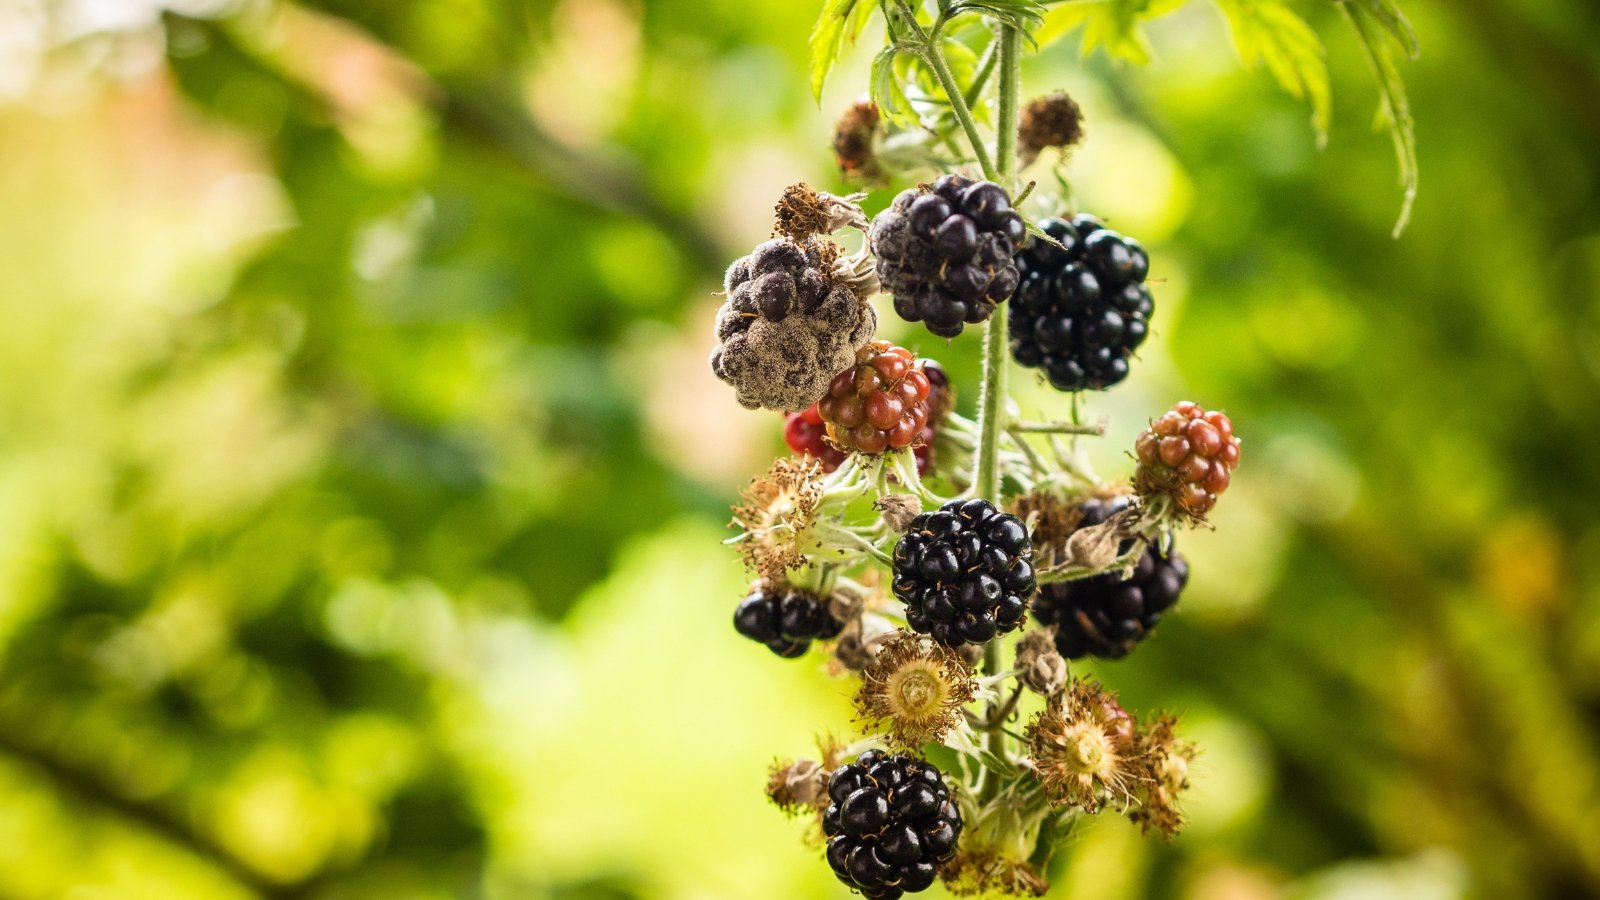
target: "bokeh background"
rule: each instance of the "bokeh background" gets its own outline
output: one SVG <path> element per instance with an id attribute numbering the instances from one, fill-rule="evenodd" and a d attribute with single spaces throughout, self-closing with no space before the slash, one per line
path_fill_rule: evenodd
<path id="1" fill-rule="evenodd" d="M 416 2 L 0 1 L 0 898 L 838 898 L 846 893 L 760 792 L 771 758 L 807 754 L 818 730 L 848 730 L 847 684 L 738 639 L 727 623 L 745 577 L 722 540 L 728 500 L 781 448 L 779 418 L 740 410 L 704 366 L 721 267 L 767 235 L 771 201 L 793 180 L 840 189 L 826 142 L 834 116 L 866 85 L 864 49 L 842 61 L 819 111 L 806 90 L 805 45 L 817 2 L 435 0 Z M 1112 475 L 1144 420 L 1181 397 L 1228 409 L 1246 439 L 1245 464 L 1209 531 L 1182 538 L 1197 570 L 1180 612 L 1128 661 L 1093 668 L 1139 709 L 1177 709 L 1200 744 L 1188 831 L 1168 847 L 1112 817 L 1076 832 L 1055 873 L 1059 898 L 1565 898 L 1600 895 L 1600 60 L 1600 7 L 1583 0 L 1411 0 L 1425 54 L 1404 67 L 1418 121 L 1423 185 L 1409 231 L 1388 237 L 1401 198 L 1365 60 L 1331 2 L 1299 5 L 1327 42 L 1336 109 L 1329 143 L 1319 151 L 1304 107 L 1236 58 L 1216 9 L 1202 2 L 1152 24 L 1153 64 L 1120 66 L 1064 41 L 1025 65 L 1028 94 L 1066 87 L 1087 109 L 1089 138 L 1066 169 L 1082 202 L 1153 248 L 1157 334 L 1126 384 L 1089 402 L 1114 422 L 1101 460 Z M 977 340 L 944 343 L 905 327 L 889 330 L 973 382 Z M 1025 412 L 1059 417 L 1064 400 L 1015 377 Z"/>

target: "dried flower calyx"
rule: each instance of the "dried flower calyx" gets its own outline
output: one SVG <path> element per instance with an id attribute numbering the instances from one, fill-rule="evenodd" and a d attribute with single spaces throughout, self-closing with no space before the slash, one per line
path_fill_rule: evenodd
<path id="1" fill-rule="evenodd" d="M 807 458 L 795 459 L 781 458 L 774 462 L 765 475 L 753 479 L 742 495 L 742 503 L 733 509 L 733 524 L 745 530 L 740 546 L 748 566 L 769 580 L 782 581 L 787 571 L 805 564 L 806 552 L 815 545 L 811 534 L 822 492 L 820 463 Z"/>
<path id="2" fill-rule="evenodd" d="M 1027 103 L 1019 113 L 1018 147 L 1023 165 L 1031 164 L 1043 149 L 1053 147 L 1066 151 L 1079 143 L 1084 138 L 1083 113 L 1078 104 L 1065 92 L 1060 91 L 1034 99 Z"/>
<path id="3" fill-rule="evenodd" d="M 1027 728 L 1029 758 L 1052 805 L 1074 807 L 1094 815 L 1108 802 L 1117 804 L 1146 830 L 1153 828 L 1170 838 L 1181 827 L 1183 819 L 1176 805 L 1180 793 L 1188 786 L 1187 771 L 1193 748 L 1175 737 L 1175 719 L 1165 715 L 1143 729 L 1118 703 L 1114 695 L 1093 682 L 1079 680 L 1048 705 Z"/>
<path id="4" fill-rule="evenodd" d="M 837 165 L 846 179 L 867 184 L 880 184 L 887 179 L 878 159 L 876 145 L 880 130 L 881 115 L 877 106 L 867 98 L 850 105 L 835 125 L 833 145 Z"/>
<path id="5" fill-rule="evenodd" d="M 929 742 L 938 742 L 959 721 L 963 706 L 972 699 L 976 686 L 969 664 L 963 657 L 948 648 L 909 632 L 900 631 L 891 635 L 882 642 L 872 662 L 862 673 L 862 684 L 856 695 L 855 705 L 859 720 L 871 729 L 887 726 L 887 740 L 894 746 L 914 751 Z"/>
<path id="6" fill-rule="evenodd" d="M 1050 697 L 1058 693 L 1065 685 L 1070 670 L 1066 661 L 1056 648 L 1053 632 L 1047 629 L 1036 629 L 1026 633 L 1018 643 L 1016 649 L 1016 667 L 1018 671 L 1018 679 L 1023 686 L 1045 697 Z"/>
<path id="7" fill-rule="evenodd" d="M 853 201 L 860 197 L 844 198 L 816 190 L 802 181 L 786 188 L 775 208 L 774 234 L 801 242 L 815 235 L 826 235 L 846 226 L 853 227 L 864 232 L 870 224 L 861 208 Z"/>

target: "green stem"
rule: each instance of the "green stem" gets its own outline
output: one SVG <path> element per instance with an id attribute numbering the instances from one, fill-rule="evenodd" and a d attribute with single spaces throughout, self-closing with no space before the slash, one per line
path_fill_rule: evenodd
<path id="1" fill-rule="evenodd" d="M 975 456 L 974 490 L 977 496 L 996 501 L 1000 500 L 1000 474 L 997 462 L 999 437 L 1003 424 L 1007 369 L 1006 344 L 1008 304 L 1001 303 L 985 325 L 978 416 L 979 441 Z M 1018 100 L 1020 89 L 1020 64 L 1021 34 L 1014 28 L 1002 25 L 999 36 L 999 128 L 996 149 L 1000 169 L 989 177 L 1014 193 L 1017 168 L 1016 148 Z M 991 640 L 985 649 L 984 668 L 988 674 L 995 675 L 1003 671 L 1000 640 Z M 997 729 L 985 735 L 986 748 L 1000 760 L 1007 759 L 1005 730 Z M 982 800 L 992 799 L 1000 790 L 1000 778 L 994 777 L 985 782 L 982 793 Z M 993 718 L 997 711 L 991 708 L 986 718 Z"/>
<path id="2" fill-rule="evenodd" d="M 922 57 L 939 82 L 951 105 L 953 110 L 967 137 L 977 161 L 986 178 L 997 181 L 999 176 L 990 158 L 981 134 L 961 89 L 955 80 L 944 57 L 938 39 L 930 41 L 921 48 Z"/>
<path id="3" fill-rule="evenodd" d="M 1009 427 L 1011 431 L 1021 433 L 1047 433 L 1100 436 L 1104 435 L 1106 426 L 1103 422 L 1090 425 L 1073 422 L 1050 422 L 1013 422 Z"/>
<path id="4" fill-rule="evenodd" d="M 998 54 L 999 42 L 991 42 L 985 51 L 972 82 L 964 93 L 963 98 L 969 108 L 977 105 L 996 65 Z"/>
<path id="5" fill-rule="evenodd" d="M 998 128 L 996 154 L 1000 165 L 999 182 L 1008 192 L 1014 194 L 1016 190 L 1018 122 L 1018 97 L 1020 85 L 1021 32 L 1017 28 L 1002 26 L 999 39 L 1000 91 Z"/>

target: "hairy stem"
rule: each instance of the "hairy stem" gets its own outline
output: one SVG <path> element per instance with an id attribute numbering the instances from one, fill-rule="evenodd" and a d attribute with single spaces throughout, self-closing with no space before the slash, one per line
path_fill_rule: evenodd
<path id="1" fill-rule="evenodd" d="M 1001 303 L 985 325 L 978 416 L 979 440 L 975 456 L 974 490 L 978 496 L 997 501 L 1000 495 L 1000 475 L 997 463 L 999 435 L 1003 426 L 1007 365 L 1005 347 L 1008 304 Z M 1020 61 L 1021 35 L 1016 28 L 1001 26 L 999 34 L 999 131 L 996 148 L 1000 171 L 990 176 L 1010 192 L 1015 191 L 1016 170 L 1017 105 L 1020 86 Z M 1000 640 L 993 640 L 985 647 L 984 668 L 992 676 L 1003 671 Z M 1001 760 L 1007 759 L 1005 731 L 996 728 L 985 736 L 986 748 Z M 1000 778 L 990 778 L 983 787 L 983 800 L 991 799 L 1000 789 Z M 990 707 L 985 718 L 991 721 L 1000 718 L 998 709 Z"/>
<path id="2" fill-rule="evenodd" d="M 970 143 L 975 157 L 986 178 L 999 181 L 999 175 L 990 157 L 970 108 L 960 87 L 956 82 L 945 59 L 937 37 L 921 47 L 921 56 L 935 76 L 951 104 L 952 108 Z"/>

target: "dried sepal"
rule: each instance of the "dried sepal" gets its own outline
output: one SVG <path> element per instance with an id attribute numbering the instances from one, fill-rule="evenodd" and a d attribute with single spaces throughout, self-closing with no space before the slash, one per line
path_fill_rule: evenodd
<path id="1" fill-rule="evenodd" d="M 855 697 L 856 717 L 868 730 L 887 726 L 886 739 L 891 746 L 914 751 L 931 742 L 940 742 L 961 717 L 963 706 L 971 700 L 977 687 L 969 664 L 963 656 L 939 644 L 909 632 L 897 631 L 882 640 L 872 661 L 862 673 L 863 682 Z"/>
<path id="2" fill-rule="evenodd" d="M 1017 680 L 1025 687 L 1047 698 L 1054 696 L 1064 688 L 1069 674 L 1069 665 L 1056 649 L 1053 628 L 1039 628 L 1027 632 L 1018 643 L 1016 649 Z"/>
<path id="3" fill-rule="evenodd" d="M 1047 797 L 1053 805 L 1075 807 L 1094 815 L 1108 799 L 1131 803 L 1134 789 L 1145 776 L 1135 721 L 1117 702 L 1115 696 L 1092 681 L 1075 680 L 1066 691 L 1052 700 L 1029 724 L 1026 735 L 1029 756 Z"/>
<path id="4" fill-rule="evenodd" d="M 1194 744 L 1177 738 L 1175 717 L 1164 715 L 1155 720 L 1141 736 L 1146 774 L 1135 790 L 1137 806 L 1129 812 L 1129 818 L 1140 825 L 1143 833 L 1155 829 L 1168 841 L 1182 829 L 1185 819 L 1177 804 L 1179 797 L 1189 786 L 1188 775 L 1189 765 L 1195 754 Z"/>
<path id="5" fill-rule="evenodd" d="M 827 803 L 827 772 L 820 762 L 804 759 L 799 761 L 776 760 L 770 768 L 766 792 L 769 799 L 781 810 L 790 815 Z"/>
<path id="6" fill-rule="evenodd" d="M 921 503 L 914 495 L 903 493 L 891 493 L 883 496 L 874 502 L 873 507 L 882 514 L 883 522 L 895 532 L 904 532 L 912 520 L 923 511 Z"/>
<path id="7" fill-rule="evenodd" d="M 776 459 L 765 475 L 753 479 L 741 495 L 742 503 L 734 507 L 732 524 L 742 528 L 745 533 L 739 547 L 748 567 L 771 581 L 783 581 L 788 570 L 799 567 L 806 562 L 806 550 L 812 545 L 811 532 L 822 493 L 820 462 L 808 457 Z"/>

